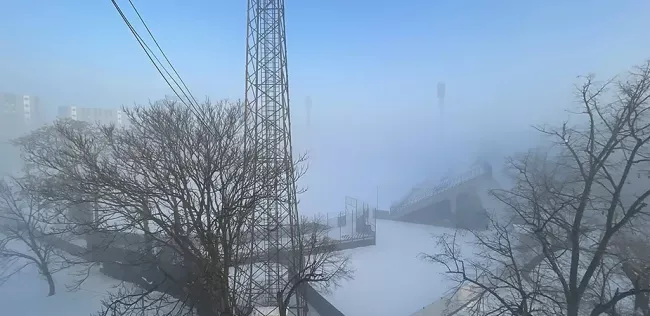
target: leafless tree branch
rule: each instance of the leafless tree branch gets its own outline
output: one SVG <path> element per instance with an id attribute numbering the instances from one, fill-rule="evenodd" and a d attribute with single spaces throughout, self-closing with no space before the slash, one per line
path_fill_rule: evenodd
<path id="1" fill-rule="evenodd" d="M 551 146 L 509 159 L 507 167 L 514 184 L 513 188 L 491 192 L 511 214 L 506 218 L 494 219 L 491 231 L 484 233 L 473 232 L 479 253 L 464 259 L 455 253 L 455 243 L 443 238 L 444 252 L 427 258 L 447 267 L 449 273 L 456 275 L 459 286 L 468 283 L 481 290 L 473 310 L 475 315 L 498 314 L 521 315 L 617 315 L 622 310 L 633 311 L 623 302 L 632 297 L 645 297 L 650 289 L 647 279 L 640 278 L 624 257 L 627 241 L 621 235 L 634 224 L 647 216 L 646 205 L 650 190 L 636 175 L 648 169 L 650 118 L 646 113 L 650 105 L 650 62 L 635 68 L 626 76 L 598 83 L 593 76 L 585 77 L 583 84 L 577 87 L 578 111 L 573 111 L 571 119 L 564 122 L 557 128 L 542 126 L 536 128 L 548 137 Z M 628 278 L 620 276 L 627 270 Z"/>

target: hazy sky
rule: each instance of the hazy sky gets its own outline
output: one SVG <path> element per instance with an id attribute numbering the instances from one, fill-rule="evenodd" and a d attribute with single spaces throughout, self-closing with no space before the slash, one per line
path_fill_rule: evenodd
<path id="1" fill-rule="evenodd" d="M 287 0 L 286 5 L 289 65 L 295 141 L 299 150 L 311 149 L 312 159 L 308 181 L 310 192 L 305 198 L 307 208 L 324 211 L 342 207 L 344 194 L 353 195 L 375 204 L 376 185 L 380 185 L 380 204 L 385 207 L 411 184 L 472 160 L 477 153 L 500 156 L 530 144 L 530 123 L 558 121 L 560 109 L 570 106 L 576 75 L 594 72 L 608 77 L 650 57 L 650 18 L 650 0 L 505 1 L 363 0 Z M 110 1 L 52 0 L 3 0 L 0 5 L 0 91 L 39 95 L 52 114 L 59 105 L 114 107 L 158 99 L 170 92 L 114 9 Z M 195 95 L 235 99 L 243 97 L 246 1 L 203 1 L 141 0 L 135 2 L 157 38 Z M 447 82 L 446 117 L 442 126 L 436 104 L 436 82 Z M 312 130 L 306 133 L 304 106 L 306 96 L 313 98 Z M 122 7 L 128 9 L 128 1 L 121 0 Z"/>

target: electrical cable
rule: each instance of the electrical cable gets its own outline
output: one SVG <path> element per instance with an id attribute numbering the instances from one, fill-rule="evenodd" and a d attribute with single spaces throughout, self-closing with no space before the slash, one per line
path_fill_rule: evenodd
<path id="1" fill-rule="evenodd" d="M 162 49 L 154 36 L 150 30 L 150 29 L 135 6 L 132 0 L 129 0 L 129 2 L 134 11 L 152 39 L 156 46 L 160 52 L 180 81 L 187 92 L 192 98 L 195 104 L 199 104 L 198 103 L 187 86 L 184 81 L 179 74 Z"/>
<path id="2" fill-rule="evenodd" d="M 116 0 L 111 0 L 113 5 L 120 15 L 122 19 L 136 39 L 148 58 L 173 92 L 186 107 L 187 105 L 196 117 L 204 126 L 209 127 L 209 125 L 205 123 L 199 114 L 198 103 L 183 80 L 180 75 L 162 49 L 144 20 L 132 1 L 128 0 L 150 36 L 163 56 L 178 78 L 181 84 L 177 81 L 167 69 L 149 46 L 144 40 L 133 26 L 120 7 Z M 170 81 L 171 80 L 176 85 L 176 89 Z M 181 97 L 181 92 L 186 98 Z"/>
<path id="3" fill-rule="evenodd" d="M 171 76 L 164 66 L 156 64 L 157 57 L 155 55 L 148 45 L 141 37 L 132 25 L 119 6 L 115 0 L 111 0 L 111 1 L 118 12 L 127 26 L 138 42 L 141 47 L 145 52 L 147 56 L 156 69 L 177 97 L 187 106 L 187 104 L 169 81 L 163 72 L 160 68 L 162 67 L 165 71 L 171 77 Z M 181 89 L 181 88 L 176 81 L 177 88 Z M 175 79 L 171 78 L 173 82 Z"/>

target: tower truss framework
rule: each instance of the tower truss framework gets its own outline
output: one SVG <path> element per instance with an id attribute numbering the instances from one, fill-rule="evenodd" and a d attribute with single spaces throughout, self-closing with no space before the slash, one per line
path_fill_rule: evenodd
<path id="1" fill-rule="evenodd" d="M 255 146 L 258 156 L 253 165 L 264 186 L 265 190 L 269 190 L 266 198 L 258 203 L 249 220 L 250 239 L 247 243 L 245 258 L 260 258 L 251 264 L 236 269 L 240 279 L 247 283 L 247 300 L 254 308 L 254 315 L 278 315 L 278 293 L 285 289 L 295 274 L 293 271 L 302 271 L 303 259 L 296 251 L 300 239 L 298 220 L 295 180 L 292 155 L 285 26 L 284 0 L 248 0 L 247 13 L 246 74 L 245 114 L 246 118 L 245 137 L 246 146 Z M 290 301 L 286 314 L 301 316 L 306 315 L 305 302 L 299 290 Z M 287 170 L 281 175 L 273 174 L 264 170 Z"/>

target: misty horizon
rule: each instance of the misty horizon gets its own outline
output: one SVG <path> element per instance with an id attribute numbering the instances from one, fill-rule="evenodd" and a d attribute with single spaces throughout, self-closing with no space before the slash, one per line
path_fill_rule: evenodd
<path id="1" fill-rule="evenodd" d="M 400 310 L 407 316 L 441 298 L 437 274 L 443 265 L 429 271 L 431 262 L 423 263 L 422 254 L 434 248 L 424 238 L 480 228 L 492 234 L 487 214 L 507 214 L 493 208 L 496 188 L 517 191 L 517 177 L 529 171 L 505 175 L 506 159 L 540 147 L 538 154 L 556 159 L 560 150 L 546 150 L 551 142 L 535 127 L 558 126 L 570 119 L 576 135 L 589 121 L 570 111 L 588 105 L 577 94 L 587 76 L 594 75 L 595 86 L 612 78 L 624 78 L 634 66 L 650 62 L 650 44 L 648 40 L 650 0 L 545 2 L 459 0 L 333 1 L 287 1 L 281 20 L 286 29 L 287 85 L 278 75 L 270 85 L 287 87 L 291 130 L 279 129 L 280 114 L 266 121 L 264 141 L 289 137 L 294 159 L 305 153 L 307 171 L 295 184 L 306 191 L 296 197 L 299 215 L 327 214 L 327 229 L 337 228 L 336 244 L 335 250 L 358 257 L 359 281 L 328 296 L 360 314 L 365 301 L 350 299 L 368 287 L 382 294 L 402 291 L 409 281 L 429 280 L 426 288 L 384 311 L 382 316 Z M 118 4 L 128 8 L 131 1 L 9 0 L 0 5 L 0 175 L 19 174 L 27 155 L 26 142 L 15 148 L 10 141 L 63 118 L 85 121 L 102 116 L 106 122 L 123 124 L 122 108 L 144 107 L 164 99 L 178 99 L 166 77 L 157 71 L 116 10 Z M 198 103 L 241 102 L 246 98 L 247 69 L 247 1 L 133 1 L 163 50 Z M 461 190 L 449 185 L 448 196 L 439 193 L 390 209 L 415 189 L 439 187 L 442 179 L 463 174 L 478 163 L 482 170 Z M 385 277 L 396 285 L 368 285 L 398 264 L 388 251 L 406 256 L 404 267 L 422 275 Z M 166 230 L 185 237 L 178 212 L 178 204 L 164 208 L 175 215 Z M 593 191 L 577 191 L 561 196 L 584 208 Z M 138 205 L 149 212 L 149 198 L 172 203 L 153 192 L 139 194 L 136 189 L 129 194 L 147 200 Z M 236 142 L 226 144 L 233 157 L 248 157 L 245 147 Z M 149 219 L 132 219 L 134 226 L 142 225 L 143 243 L 148 243 Z M 626 81 L 598 98 L 614 98 L 611 92 L 626 95 L 621 87 L 635 84 Z M 349 212 L 345 197 L 351 197 L 365 208 Z M 187 125 L 186 134 L 196 136 L 210 129 Z M 224 169 L 244 178 L 250 170 L 240 166 Z M 640 172 L 635 169 L 634 195 L 644 185 Z M 151 147 L 151 155 L 165 156 L 168 147 Z M 69 195 L 42 190 L 76 206 Z M 220 239 L 257 238 L 254 231 Z M 276 183 L 273 190 L 284 190 L 290 205 L 293 191 Z M 83 184 L 87 179 L 69 169 L 67 176 Z M 619 99 L 611 104 L 642 108 L 645 101 L 632 105 Z M 100 170 L 83 158 L 85 152 L 77 147 L 87 170 Z M 467 236 L 463 236 L 464 251 L 475 251 Z M 40 149 L 66 156 L 45 142 Z M 560 146 L 581 142 L 576 137 L 559 141 Z M 219 210 L 228 198 L 221 196 L 213 201 Z M 139 17 L 129 9 L 125 19 L 137 21 Z M 107 175 L 108 191 L 118 180 Z M 150 134 L 133 135 L 133 145 Z M 165 169 L 152 162 L 151 174 Z M 200 231 L 203 213 L 199 212 L 196 231 Z M 584 246 L 576 239 L 567 250 Z M 138 22 L 137 32 L 147 35 L 147 30 Z M 526 213 L 509 204 L 512 213 Z M 444 83 L 444 98 L 439 98 L 440 85 Z M 361 242 L 345 249 L 344 242 Z M 200 136 L 193 140 L 199 144 L 207 139 Z M 121 205 L 116 214 L 132 207 Z M 276 269 L 281 265 L 279 245 Z M 587 146 L 577 144 L 581 155 Z M 610 133 L 625 133 L 623 127 Z M 45 154 L 40 166 L 47 166 Z M 73 190 L 88 189 L 81 184 Z M 184 166 L 176 161 L 167 165 Z M 389 297 L 379 298 L 386 305 Z"/>

